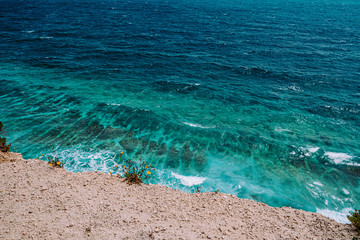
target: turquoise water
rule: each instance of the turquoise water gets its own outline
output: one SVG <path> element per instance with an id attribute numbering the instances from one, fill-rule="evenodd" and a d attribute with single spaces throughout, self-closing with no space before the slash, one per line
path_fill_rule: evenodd
<path id="1" fill-rule="evenodd" d="M 65 168 L 70 171 L 109 171 L 122 150 L 127 157 L 148 160 L 157 169 L 150 182 L 164 185 L 192 193 L 200 186 L 202 191 L 220 191 L 266 203 L 272 206 L 287 206 L 322 213 L 344 223 L 348 210 L 359 207 L 360 153 L 359 147 L 360 127 L 360 34 L 360 3 L 353 1 L 256 1 L 249 3 L 242 1 L 234 3 L 227 1 L 126 1 L 55 1 L 1 1 L 0 84 L 0 119 L 7 128 L 7 136 L 12 145 L 12 150 L 22 152 L 26 158 L 40 157 L 42 153 L 49 153 L 49 147 L 54 145 L 59 156 L 66 161 Z"/>

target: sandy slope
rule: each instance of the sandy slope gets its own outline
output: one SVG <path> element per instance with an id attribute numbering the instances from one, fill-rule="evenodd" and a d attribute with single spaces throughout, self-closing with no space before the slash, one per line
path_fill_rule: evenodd
<path id="1" fill-rule="evenodd" d="M 61 169 L 49 167 L 45 162 L 38 160 L 22 160 L 20 154 L 0 153 L 0 239 L 351 239 L 356 233 L 353 226 L 340 224 L 319 214 L 296 210 L 291 208 L 275 208 L 249 200 L 240 199 L 229 194 L 204 193 L 190 194 L 155 185 L 126 185 L 121 178 L 97 172 L 81 173 L 71 173 Z"/>

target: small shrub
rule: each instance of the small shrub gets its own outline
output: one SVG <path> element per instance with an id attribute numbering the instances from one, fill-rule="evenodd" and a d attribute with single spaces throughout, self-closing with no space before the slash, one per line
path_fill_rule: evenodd
<path id="1" fill-rule="evenodd" d="M 4 137 L 0 137 L 0 151 L 5 152 L 11 151 L 10 150 L 11 144 L 5 144 L 7 143 L 7 139 Z M 0 133 L 1 135 L 4 131 L 3 126 L 3 124 L 0 120 Z"/>
<path id="2" fill-rule="evenodd" d="M 151 174 L 151 173 L 154 169 L 150 164 L 146 164 L 145 161 L 142 161 L 136 162 L 129 159 L 124 162 L 123 169 L 122 169 L 125 180 L 126 181 L 130 184 L 139 184 L 143 182 L 143 180 L 150 178 Z"/>
<path id="3" fill-rule="evenodd" d="M 42 154 L 42 159 L 46 161 L 48 161 L 49 166 L 54 167 L 63 168 L 64 164 L 64 161 L 60 160 L 54 148 L 54 146 L 53 146 L 49 149 L 53 152 L 50 154 Z"/>
<path id="4" fill-rule="evenodd" d="M 6 152 L 10 151 L 11 144 L 7 145 L 6 138 L 4 137 L 0 137 L 0 149 L 2 152 Z"/>
<path id="5" fill-rule="evenodd" d="M 360 235 L 360 212 L 358 210 L 354 210 L 354 212 L 350 212 L 350 216 L 349 214 L 347 217 L 352 224 L 356 227 Z"/>
<path id="6" fill-rule="evenodd" d="M 122 163 L 122 167 L 121 171 L 125 181 L 129 184 L 139 184 L 143 182 L 145 180 L 151 177 L 152 172 L 155 170 L 152 166 L 151 164 L 147 164 L 145 161 L 141 161 L 141 158 L 139 161 L 135 161 L 130 159 L 123 160 L 122 158 L 124 153 L 122 151 L 120 155 L 120 160 Z M 119 170 L 119 165 L 116 165 L 113 167 L 113 171 L 109 171 L 111 175 Z"/>

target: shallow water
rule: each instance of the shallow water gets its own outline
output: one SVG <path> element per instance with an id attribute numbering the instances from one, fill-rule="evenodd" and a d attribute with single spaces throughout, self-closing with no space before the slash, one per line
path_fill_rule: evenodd
<path id="1" fill-rule="evenodd" d="M 8 138 L 12 145 L 12 150 L 22 152 L 26 158 L 38 157 L 50 151 L 48 147 L 54 145 L 59 156 L 66 161 L 66 169 L 72 171 L 110 171 L 120 152 L 124 150 L 126 157 L 143 159 L 152 163 L 157 169 L 151 182 L 193 192 L 200 186 L 202 191 L 220 191 L 266 203 L 272 206 L 289 206 L 310 211 L 316 211 L 344 222 L 348 210 L 359 207 L 360 152 L 358 141 L 360 134 L 360 36 L 358 31 L 360 23 L 360 3 L 353 1 L 258 1 L 233 3 L 229 1 L 126 1 L 55 1 L 1 1 L 0 82 L 0 119 L 7 126 Z"/>

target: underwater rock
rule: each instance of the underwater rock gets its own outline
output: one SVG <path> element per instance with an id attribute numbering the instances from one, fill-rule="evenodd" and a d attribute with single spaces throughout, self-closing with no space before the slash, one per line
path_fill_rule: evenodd
<path id="1" fill-rule="evenodd" d="M 114 142 L 105 142 L 100 144 L 97 146 L 97 147 L 101 149 L 114 149 L 116 146 Z"/>
<path id="2" fill-rule="evenodd" d="M 207 163 L 206 158 L 204 153 L 200 152 L 196 153 L 195 157 L 195 161 L 196 167 L 199 171 L 202 171 L 205 167 Z"/>
<path id="3" fill-rule="evenodd" d="M 120 128 L 114 128 L 109 126 L 104 129 L 104 130 L 98 137 L 98 139 L 114 139 L 122 137 L 126 132 L 126 131 Z"/>
<path id="4" fill-rule="evenodd" d="M 146 139 L 142 141 L 142 148 L 145 149 L 146 149 L 149 143 L 149 141 L 150 140 Z"/>
<path id="5" fill-rule="evenodd" d="M 166 143 L 162 143 L 158 149 L 156 153 L 156 155 L 165 155 L 167 152 L 167 147 Z"/>
<path id="6" fill-rule="evenodd" d="M 195 153 L 190 150 L 190 147 L 187 143 L 183 148 L 181 154 L 181 158 L 186 166 L 188 167 L 190 164 L 193 158 L 194 154 Z"/>
<path id="7" fill-rule="evenodd" d="M 96 121 L 95 121 L 91 123 L 88 128 L 87 127 L 83 133 L 84 134 L 90 136 L 88 135 L 96 136 L 100 134 L 104 129 L 104 126 L 100 124 Z"/>
<path id="8" fill-rule="evenodd" d="M 63 119 L 68 119 L 69 122 L 73 122 L 81 118 L 81 112 L 78 110 L 74 109 L 70 109 L 70 110 L 64 113 L 63 114 Z"/>
<path id="9" fill-rule="evenodd" d="M 342 171 L 346 172 L 348 174 L 346 174 L 349 178 L 354 180 L 350 183 L 356 186 L 359 185 L 359 184 L 357 180 L 360 176 L 360 166 L 358 165 L 337 165 L 336 167 Z"/>
<path id="10" fill-rule="evenodd" d="M 131 129 L 125 136 L 125 138 L 132 138 L 134 133 L 133 132 Z"/>
<path id="11" fill-rule="evenodd" d="M 145 153 L 146 149 L 147 151 L 147 148 L 149 141 L 148 139 L 140 139 L 140 140 L 142 147 L 137 151 L 135 155 L 137 156 L 142 154 Z"/>
<path id="12" fill-rule="evenodd" d="M 127 153 L 131 153 L 136 149 L 139 144 L 139 140 L 135 138 L 130 138 L 132 139 L 125 139 L 121 141 L 120 140 L 120 145 L 124 148 Z"/>
<path id="13" fill-rule="evenodd" d="M 332 145 L 331 139 L 325 136 L 320 136 L 320 137 L 326 145 L 330 146 L 331 145 Z"/>
<path id="14" fill-rule="evenodd" d="M 149 147 L 148 151 L 152 152 L 152 151 L 156 150 L 157 146 L 157 143 L 154 141 L 150 141 Z"/>
<path id="15" fill-rule="evenodd" d="M 167 161 L 168 167 L 173 168 L 177 168 L 180 164 L 179 153 L 180 151 L 174 147 L 171 147 L 169 151 Z"/>

